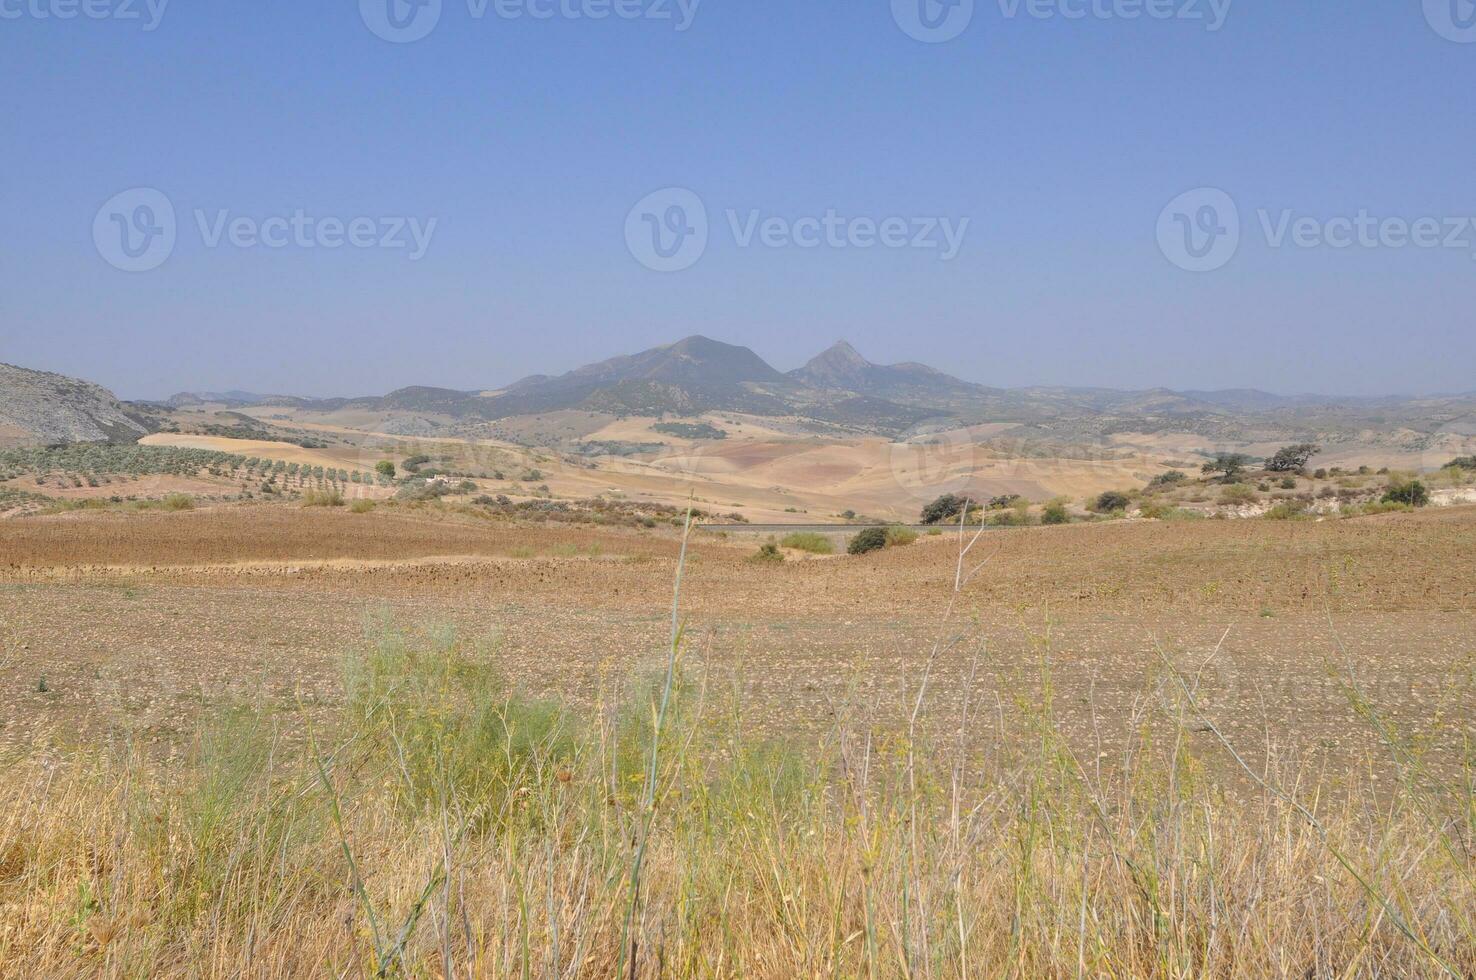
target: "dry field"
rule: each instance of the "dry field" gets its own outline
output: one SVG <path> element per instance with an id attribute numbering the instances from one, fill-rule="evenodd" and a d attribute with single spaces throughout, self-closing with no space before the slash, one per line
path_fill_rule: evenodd
<path id="1" fill-rule="evenodd" d="M 660 657 L 678 543 L 675 532 L 497 522 L 438 507 L 379 509 L 368 514 L 264 504 L 168 513 L 75 513 L 0 522 L 0 609 L 8 645 L 0 745 L 141 727 L 160 737 L 187 733 L 199 705 L 259 690 L 288 705 L 302 684 L 330 698 L 341 658 L 382 616 L 413 627 L 448 626 L 491 642 L 511 678 L 531 692 L 591 700 L 601 674 L 625 678 Z M 1319 522 L 1129 522 L 988 531 L 978 545 L 991 559 L 959 597 L 968 635 L 984 642 L 981 671 L 987 695 L 1004 703 L 1039 690 L 1041 663 L 1047 663 L 1067 728 L 1083 747 L 1132 707 L 1165 654 L 1185 667 L 1199 665 L 1229 630 L 1205 677 L 1206 695 L 1230 726 L 1250 736 L 1263 729 L 1344 763 L 1371 744 L 1357 729 L 1341 683 L 1353 678 L 1400 719 L 1451 751 L 1470 730 L 1476 603 L 1476 509 L 1452 508 L 1418 514 Z M 742 685 L 746 713 L 764 731 L 821 731 L 842 702 L 880 698 L 882 716 L 896 720 L 950 596 L 957 536 L 950 533 L 869 557 L 755 565 L 751 535 L 703 535 L 692 545 L 683 604 L 702 659 L 726 685 Z M 941 661 L 934 695 L 941 717 L 960 696 L 971 656 L 956 651 Z"/>
<path id="2" fill-rule="evenodd" d="M 686 633 L 680 691 L 650 774 L 631 734 L 666 716 L 640 692 L 668 658 L 671 590 L 681 542 L 675 532 L 496 522 L 451 508 L 382 506 L 369 513 L 265 503 L 170 512 L 78 512 L 0 522 L 0 753 L 11 773 L 0 810 L 0 976 L 507 976 L 637 976 L 1464 975 L 1473 969 L 1472 740 L 1476 706 L 1476 508 L 1324 521 L 1127 522 L 985 531 L 968 557 L 988 563 L 955 593 L 958 540 L 947 534 L 870 556 L 756 564 L 754 536 L 701 535 L 691 543 L 682 583 Z M 530 701 L 550 695 L 598 727 L 570 743 Z M 495 734 L 465 722 L 494 671 Z"/>

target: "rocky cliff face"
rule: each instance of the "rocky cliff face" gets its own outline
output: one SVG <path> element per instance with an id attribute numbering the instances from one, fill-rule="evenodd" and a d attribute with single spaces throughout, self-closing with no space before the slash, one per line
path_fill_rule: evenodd
<path id="1" fill-rule="evenodd" d="M 131 443 L 149 432 L 147 427 L 130 413 L 110 391 L 98 385 L 61 375 L 0 364 L 0 445 L 23 445 L 71 442 L 100 442 Z"/>

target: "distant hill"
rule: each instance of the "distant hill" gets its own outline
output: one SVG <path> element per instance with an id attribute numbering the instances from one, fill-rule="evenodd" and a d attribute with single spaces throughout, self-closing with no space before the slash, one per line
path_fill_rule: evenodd
<path id="1" fill-rule="evenodd" d="M 174 396 L 176 408 L 212 402 L 230 405 L 274 405 L 325 412 L 342 409 L 380 413 L 382 432 L 409 426 L 418 433 L 440 430 L 465 431 L 483 423 L 566 411 L 645 416 L 693 416 L 720 410 L 781 418 L 891 436 L 980 423 L 1009 423 L 1016 439 L 1093 442 L 1117 433 L 1191 432 L 1210 442 L 1348 439 L 1365 429 L 1433 431 L 1472 410 L 1471 398 L 1336 398 L 1305 395 L 1285 396 L 1252 389 L 1192 391 L 1057 387 L 997 388 L 966 381 L 921 363 L 875 364 L 843 339 L 796 370 L 781 373 L 748 348 L 694 335 L 675 343 L 586 365 L 559 375 L 536 374 L 500 389 L 459 390 L 426 386 L 409 386 L 379 397 L 316 400 L 233 391 Z"/>
<path id="2" fill-rule="evenodd" d="M 129 411 L 110 391 L 95 384 L 62 375 L 0 364 L 0 445 L 39 445 L 67 442 L 95 442 L 132 443 L 150 431 L 139 413 Z"/>

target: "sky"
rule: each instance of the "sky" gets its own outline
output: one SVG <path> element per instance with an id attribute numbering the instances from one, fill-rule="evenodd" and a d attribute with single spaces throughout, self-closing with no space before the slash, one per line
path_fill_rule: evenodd
<path id="1" fill-rule="evenodd" d="M 232 4 L 155 0 L 0 0 L 0 59 L 8 89 L 0 108 L 0 361 L 87 377 L 130 399 L 226 388 L 323 396 L 376 394 L 410 384 L 483 389 L 700 334 L 748 346 L 784 370 L 844 337 L 875 362 L 921 360 L 978 383 L 1377 394 L 1476 390 L 1476 30 L 1473 0 L 1214 0 L 810 0 L 261 0 Z"/>

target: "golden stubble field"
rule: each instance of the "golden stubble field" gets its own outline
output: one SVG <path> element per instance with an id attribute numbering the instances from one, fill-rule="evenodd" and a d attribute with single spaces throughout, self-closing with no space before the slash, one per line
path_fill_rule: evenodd
<path id="1" fill-rule="evenodd" d="M 1476 715 L 1472 672 L 1476 649 L 1476 508 L 1336 521 L 1125 522 L 987 532 L 970 556 L 989 560 L 961 594 L 950 623 L 940 627 L 954 583 L 957 541 L 950 533 L 876 555 L 767 565 L 750 561 L 760 537 L 701 535 L 691 544 L 683 600 L 696 669 L 721 705 L 755 733 L 824 738 L 837 717 L 865 716 L 883 727 L 904 725 L 935 639 L 950 643 L 934 664 L 925 714 L 939 738 L 952 739 L 965 690 L 986 707 L 963 734 L 979 754 L 998 748 L 1011 716 L 1049 697 L 1067 738 L 1085 755 L 1105 756 L 1159 716 L 1165 660 L 1200 680 L 1202 704 L 1251 757 L 1272 744 L 1342 771 L 1350 762 L 1380 765 L 1376 739 L 1349 699 L 1349 683 L 1426 749 L 1441 772 L 1461 771 Z M 448 510 L 385 508 L 366 514 L 265 503 L 172 513 L 74 513 L 0 523 L 0 749 L 23 753 L 128 736 L 166 753 L 188 741 L 203 712 L 241 702 L 293 729 L 339 696 L 341 659 L 387 625 L 413 632 L 452 629 L 479 640 L 514 684 L 529 692 L 590 703 L 660 662 L 680 538 L 675 532 L 493 522 Z"/>

